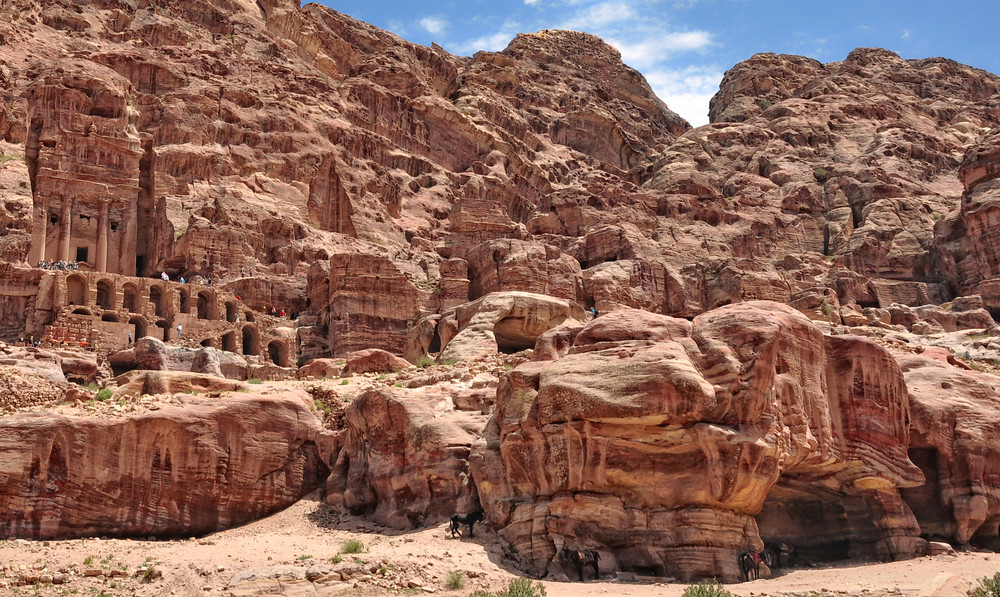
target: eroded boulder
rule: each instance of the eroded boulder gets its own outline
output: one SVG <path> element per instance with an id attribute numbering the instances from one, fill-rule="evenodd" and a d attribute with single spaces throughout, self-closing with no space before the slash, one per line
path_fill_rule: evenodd
<path id="1" fill-rule="evenodd" d="M 345 415 L 346 429 L 342 448 L 327 486 L 329 504 L 342 504 L 352 511 L 369 514 L 376 522 L 397 528 L 412 528 L 445 520 L 453 513 L 471 511 L 477 508 L 477 492 L 468 470 L 468 452 L 487 419 L 484 415 L 452 410 L 450 397 L 432 392 L 406 395 L 402 390 L 383 388 L 369 390 L 352 402 Z"/>
<path id="2" fill-rule="evenodd" d="M 39 539 L 81 537 L 98 535 L 122 537 L 177 537 L 203 534 L 249 522 L 288 506 L 321 485 L 329 472 L 324 454 L 329 438 L 310 409 L 313 400 L 303 391 L 295 390 L 267 396 L 233 395 L 223 400 L 186 396 L 180 405 L 168 405 L 136 415 L 112 419 L 63 415 L 53 412 L 31 412 L 3 417 L 0 438 L 0 508 L 6 513 L 0 522 L 0 536 Z"/>
<path id="3" fill-rule="evenodd" d="M 495 413 L 472 454 L 472 468 L 487 516 L 529 564 L 529 574 L 560 573 L 555 556 L 562 546 L 598 549 L 610 568 L 690 578 L 738 579 L 737 553 L 764 547 L 756 516 L 784 475 L 810 478 L 842 511 L 860 502 L 885 506 L 885 511 L 871 507 L 882 548 L 892 556 L 921 550 L 920 531 L 908 510 L 888 509 L 902 504 L 897 488 L 922 483 L 920 471 L 907 459 L 908 415 L 906 387 L 893 359 L 872 341 L 843 337 L 830 341 L 805 316 L 787 306 L 766 302 L 751 302 L 719 308 L 689 321 L 632 310 L 616 311 L 596 318 L 576 334 L 568 351 L 550 351 L 555 360 L 521 364 L 499 386 Z M 848 540 L 869 541 L 870 537 L 848 524 Z"/>
<path id="4" fill-rule="evenodd" d="M 926 476 L 927 484 L 904 491 L 903 495 L 919 520 L 923 532 L 933 538 L 967 546 L 971 541 L 995 549 L 1000 548 L 997 538 L 997 526 L 1000 522 L 1000 452 L 994 440 L 1000 433 L 1000 402 L 997 397 L 1000 378 L 953 365 L 954 358 L 944 350 L 919 354 L 901 354 L 897 356 L 909 389 L 912 413 L 910 455 Z"/>
<path id="5" fill-rule="evenodd" d="M 345 359 L 344 374 L 381 373 L 396 372 L 407 368 L 411 366 L 410 362 L 381 349 L 368 349 L 350 353 Z"/>
<path id="6" fill-rule="evenodd" d="M 425 355 L 430 346 L 440 347 L 440 360 L 449 361 L 470 360 L 503 352 L 513 352 L 534 347 L 537 338 L 547 330 L 563 325 L 578 325 L 591 318 L 576 302 L 543 295 L 521 292 L 504 292 L 491 294 L 456 308 L 439 317 L 431 316 L 422 320 L 411 331 L 411 337 L 407 340 L 408 351 L 406 357 L 413 362 Z M 435 319 L 439 320 L 436 326 L 429 325 Z"/>

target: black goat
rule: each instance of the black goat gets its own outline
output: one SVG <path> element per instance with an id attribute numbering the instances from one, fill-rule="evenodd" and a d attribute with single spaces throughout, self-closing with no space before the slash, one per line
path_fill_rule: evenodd
<path id="1" fill-rule="evenodd" d="M 450 531 L 453 538 L 457 533 L 460 537 L 461 535 L 460 525 L 465 524 L 469 526 L 469 537 L 474 536 L 474 524 L 483 520 L 484 518 L 484 513 L 480 511 L 464 514 L 455 514 L 450 517 Z"/>
<path id="2" fill-rule="evenodd" d="M 599 565 L 600 554 L 594 549 L 583 550 L 573 549 L 564 546 L 561 551 L 563 561 L 571 563 L 577 569 L 580 581 L 584 582 L 584 569 L 589 566 L 593 567 L 595 575 L 595 580 L 600 578 Z"/>
<path id="3" fill-rule="evenodd" d="M 751 552 L 745 552 L 739 556 L 739 563 L 741 571 L 746 581 L 754 580 L 759 578 L 760 571 L 761 555 L 757 552 L 749 551 Z M 753 576 L 751 580 L 751 572 Z"/>

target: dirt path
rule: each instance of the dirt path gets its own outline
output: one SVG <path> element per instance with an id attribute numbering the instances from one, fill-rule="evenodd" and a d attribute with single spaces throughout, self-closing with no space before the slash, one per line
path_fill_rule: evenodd
<path id="1" fill-rule="evenodd" d="M 411 595 L 435 593 L 465 597 L 477 588 L 503 588 L 516 571 L 505 566 L 502 543 L 490 529 L 484 528 L 473 538 L 451 539 L 446 524 L 407 533 L 382 528 L 355 517 L 341 516 L 314 500 L 305 500 L 274 516 L 242 527 L 195 540 L 151 541 L 92 539 L 43 542 L 0 541 L 0 595 L 173 596 L 282 594 L 287 595 Z M 724 586 L 741 597 L 789 594 L 813 597 L 847 595 L 929 597 L 963 597 L 976 580 L 1000 571 L 1000 554 L 968 553 L 883 564 L 846 564 L 833 567 L 797 569 L 775 578 Z M 582 583 L 544 583 L 549 597 L 591 596 L 640 597 L 679 597 L 688 585 L 680 583 L 620 582 L 609 579 Z M 463 571 L 466 581 L 463 590 L 445 590 L 448 574 Z M 348 541 L 361 541 L 365 549 L 359 554 L 340 554 L 341 563 L 331 564 Z M 355 577 L 345 581 L 330 581 L 333 569 Z M 150 575 L 158 578 L 144 583 L 144 563 L 153 563 Z M 48 584 L 62 576 L 65 584 Z"/>

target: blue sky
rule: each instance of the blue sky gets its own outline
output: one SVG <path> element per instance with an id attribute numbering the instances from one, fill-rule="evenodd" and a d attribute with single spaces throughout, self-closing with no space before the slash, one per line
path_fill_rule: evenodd
<path id="1" fill-rule="evenodd" d="M 875 46 L 890 49 L 905 58 L 944 57 L 1000 74 L 1000 0 L 905 1 L 899 0 L 834 1 L 794 0 L 449 0 L 433 2 L 386 0 L 321 0 L 323 5 L 390 31 L 411 42 L 429 46 L 433 41 L 455 54 L 470 56 L 479 50 L 501 51 L 517 33 L 559 28 L 586 31 L 597 35 L 621 51 L 624 62 L 643 73 L 658 96 L 695 126 L 707 123 L 708 101 L 716 91 L 726 69 L 758 52 L 801 54 L 826 62 L 841 60 L 855 47 Z"/>

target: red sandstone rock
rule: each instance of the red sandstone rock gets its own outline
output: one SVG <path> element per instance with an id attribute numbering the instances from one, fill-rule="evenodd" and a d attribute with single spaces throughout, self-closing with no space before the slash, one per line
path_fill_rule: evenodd
<path id="1" fill-rule="evenodd" d="M 345 358 L 344 374 L 381 373 L 396 372 L 410 367 L 411 363 L 404 359 L 382 350 L 376 349 L 370 349 L 349 353 Z"/>
<path id="2" fill-rule="evenodd" d="M 300 367 L 296 375 L 300 379 L 311 377 L 315 379 L 323 379 L 333 377 L 340 377 L 343 369 L 343 362 L 338 360 L 330 359 L 315 359 Z"/>
<path id="3" fill-rule="evenodd" d="M 115 396 L 139 396 L 144 395 L 186 393 L 214 391 L 233 391 L 244 387 L 242 383 L 222 378 L 215 374 L 173 371 L 150 371 L 138 370 L 124 374 L 114 379 L 117 386 L 114 390 Z"/>
<path id="4" fill-rule="evenodd" d="M 1000 432 L 1000 414 L 995 393 L 1000 381 L 996 376 L 969 371 L 949 364 L 947 352 L 937 361 L 926 350 L 924 355 L 901 354 L 897 356 L 909 389 L 912 414 L 910 456 L 923 470 L 928 483 L 904 491 L 903 496 L 920 521 L 922 533 L 961 544 L 982 541 L 993 548 L 997 547 L 994 521 L 1000 518 L 997 497 L 1000 487 L 993 481 L 1000 459 L 993 442 L 985 440 Z"/>
<path id="5" fill-rule="evenodd" d="M 896 369 L 879 348 L 864 340 L 825 339 L 801 317 L 783 309 L 723 305 L 761 298 L 789 303 L 815 319 L 921 332 L 993 327 L 987 310 L 1000 306 L 995 233 L 1000 78 L 944 59 L 904 60 L 886 50 L 857 49 L 839 63 L 761 53 L 729 70 L 711 107 L 712 125 L 689 131 L 611 47 L 588 34 L 555 30 L 517 36 L 504 51 L 465 58 L 415 45 L 321 6 L 288 0 L 211 4 L 199 0 L 122 11 L 103 3 L 9 1 L 0 6 L 0 149 L 22 159 L 0 163 L 0 259 L 12 261 L 86 248 L 84 272 L 70 275 L 0 264 L 0 337 L 28 336 L 89 343 L 102 352 L 124 346 L 130 328 L 168 340 L 180 322 L 190 343 L 223 347 L 220 371 L 231 378 L 288 376 L 297 357 L 322 357 L 374 346 L 416 359 L 429 353 L 462 360 L 535 346 L 538 361 L 514 373 L 501 389 L 497 423 L 488 431 L 491 510 L 540 571 L 558 546 L 589 541 L 626 548 L 601 553 L 621 567 L 732 577 L 735 545 L 793 538 L 820 557 L 846 544 L 850 555 L 905 556 L 920 552 L 919 530 L 965 542 L 997 522 L 982 437 L 990 437 L 986 381 L 955 377 L 971 404 L 939 405 L 932 373 L 909 384 L 936 401 L 914 419 L 916 459 L 926 474 L 935 449 L 947 468 L 918 504 L 906 496 L 918 475 L 906 462 L 906 409 Z M 353 506 L 402 525 L 442 515 L 426 505 L 430 490 L 415 469 L 465 470 L 461 452 L 420 456 L 401 482 L 390 449 L 370 450 L 356 430 L 350 481 L 330 480 Z M 225 380 L 191 374 L 194 348 L 145 353 L 159 372 L 133 373 L 128 391 L 186 391 L 227 386 Z M 628 465 L 629 451 L 663 459 L 662 477 L 680 457 L 695 457 L 691 483 L 668 482 L 664 497 L 687 491 L 680 509 L 647 492 Z M 566 307 L 546 298 L 467 302 L 482 293 L 528 288 L 571 300 Z M 94 269 L 214 280 L 219 290 L 85 271 Z M 692 324 L 628 312 L 590 323 L 573 300 L 605 312 L 633 308 L 696 319 Z M 609 467 L 587 458 L 597 452 L 626 463 L 620 477 L 583 476 Z M 669 451 L 656 452 L 643 435 L 651 420 L 677 424 L 650 432 Z M 581 491 L 528 504 L 565 480 Z M 297 326 L 259 313 L 274 307 L 301 314 Z M 957 294 L 980 294 L 982 304 L 938 308 Z M 471 488 L 448 487 L 445 504 L 471 500 Z M 497 470 L 512 463 L 525 463 L 516 486 Z M 65 367 L 46 356 L 40 366 L 59 380 Z M 377 481 L 361 483 L 369 455 L 378 465 Z M 480 409 L 490 402 L 471 393 L 454 402 Z M 391 495 L 394 482 L 415 488 L 412 494 Z M 538 452 L 554 461 L 536 472 Z M 134 367 L 135 352 L 112 364 Z M 688 536 L 667 536 L 677 528 L 699 529 Z M 952 507 L 953 521 L 933 516 Z"/>
<path id="6" fill-rule="evenodd" d="M 168 370 L 167 359 L 167 348 L 165 343 L 154 338 L 148 337 L 136 339 L 134 349 L 134 357 L 137 368 L 141 370 L 156 371 Z"/>
<path id="7" fill-rule="evenodd" d="M 533 347 L 540 334 L 557 326 L 578 324 L 590 318 L 577 303 L 547 296 L 521 292 L 491 294 L 456 308 L 439 318 L 433 316 L 419 322 L 411 331 L 407 344 L 407 357 L 412 363 L 427 355 L 427 351 L 431 346 L 440 347 L 440 361 L 467 361 L 501 352 L 513 352 Z M 439 319 L 436 326 L 430 324 L 435 319 Z"/>
<path id="8" fill-rule="evenodd" d="M 390 260 L 373 256 L 344 254 L 335 256 L 330 260 L 329 312 L 330 344 L 333 353 L 339 355 L 360 349 L 379 348 L 394 353 L 401 353 L 409 324 L 416 320 L 418 313 L 417 294 L 416 289 Z"/>
<path id="9" fill-rule="evenodd" d="M 27 374 L 36 375 L 55 383 L 65 383 L 67 380 L 63 372 L 62 359 L 57 353 L 35 348 L 24 347 L 11 350 L 9 354 L 0 354 L 0 365 L 12 368 Z"/>
<path id="10" fill-rule="evenodd" d="M 0 505 L 6 514 L 0 524 L 0 536 L 42 539 L 100 535 L 126 537 L 178 537 L 207 533 L 253 520 L 287 506 L 321 485 L 328 472 L 324 454 L 326 437 L 309 407 L 312 401 L 301 391 L 263 397 L 235 394 L 222 400 L 186 397 L 182 406 L 167 406 L 135 416 L 107 420 L 38 412 L 3 417 L 0 447 L 5 462 L 0 475 Z"/>
<path id="11" fill-rule="evenodd" d="M 497 240 L 482 244 L 470 251 L 467 257 L 469 264 L 470 298 L 475 299 L 493 292 L 506 291 L 520 291 L 547 295 L 574 301 L 579 299 L 582 285 L 579 263 L 554 247 L 530 242 L 514 240 Z"/>
<path id="12" fill-rule="evenodd" d="M 368 513 L 377 522 L 398 528 L 411 528 L 445 520 L 454 513 L 475 510 L 477 490 L 468 471 L 468 452 L 486 419 L 483 415 L 455 411 L 432 392 L 425 392 L 418 396 L 404 396 L 399 389 L 372 389 L 352 402 L 346 413 L 346 434 L 327 487 L 329 503 L 342 504 L 353 511 Z"/>
<path id="13" fill-rule="evenodd" d="M 872 504 L 877 534 L 866 521 L 849 522 L 848 538 L 890 557 L 922 553 L 923 544 L 913 514 L 894 514 L 903 503 L 896 488 L 921 483 L 920 471 L 907 459 L 908 428 L 906 387 L 891 357 L 873 343 L 841 337 L 829 343 L 805 317 L 779 304 L 762 302 L 728 306 L 687 321 L 635 311 L 619 311 L 598 317 L 577 333 L 567 354 L 553 361 L 520 365 L 499 388 L 497 410 L 472 456 L 473 469 L 488 516 L 530 564 L 530 573 L 555 572 L 553 557 L 560 546 L 585 541 L 613 558 L 610 568 L 651 570 L 684 578 L 711 576 L 737 578 L 737 553 L 771 533 L 779 533 L 782 522 L 766 512 L 755 521 L 770 493 L 781 504 L 826 500 L 829 509 L 853 509 L 856 501 Z M 798 540 L 815 549 L 842 539 L 816 529 Z M 691 530 L 681 537 L 669 531 L 680 524 Z"/>

